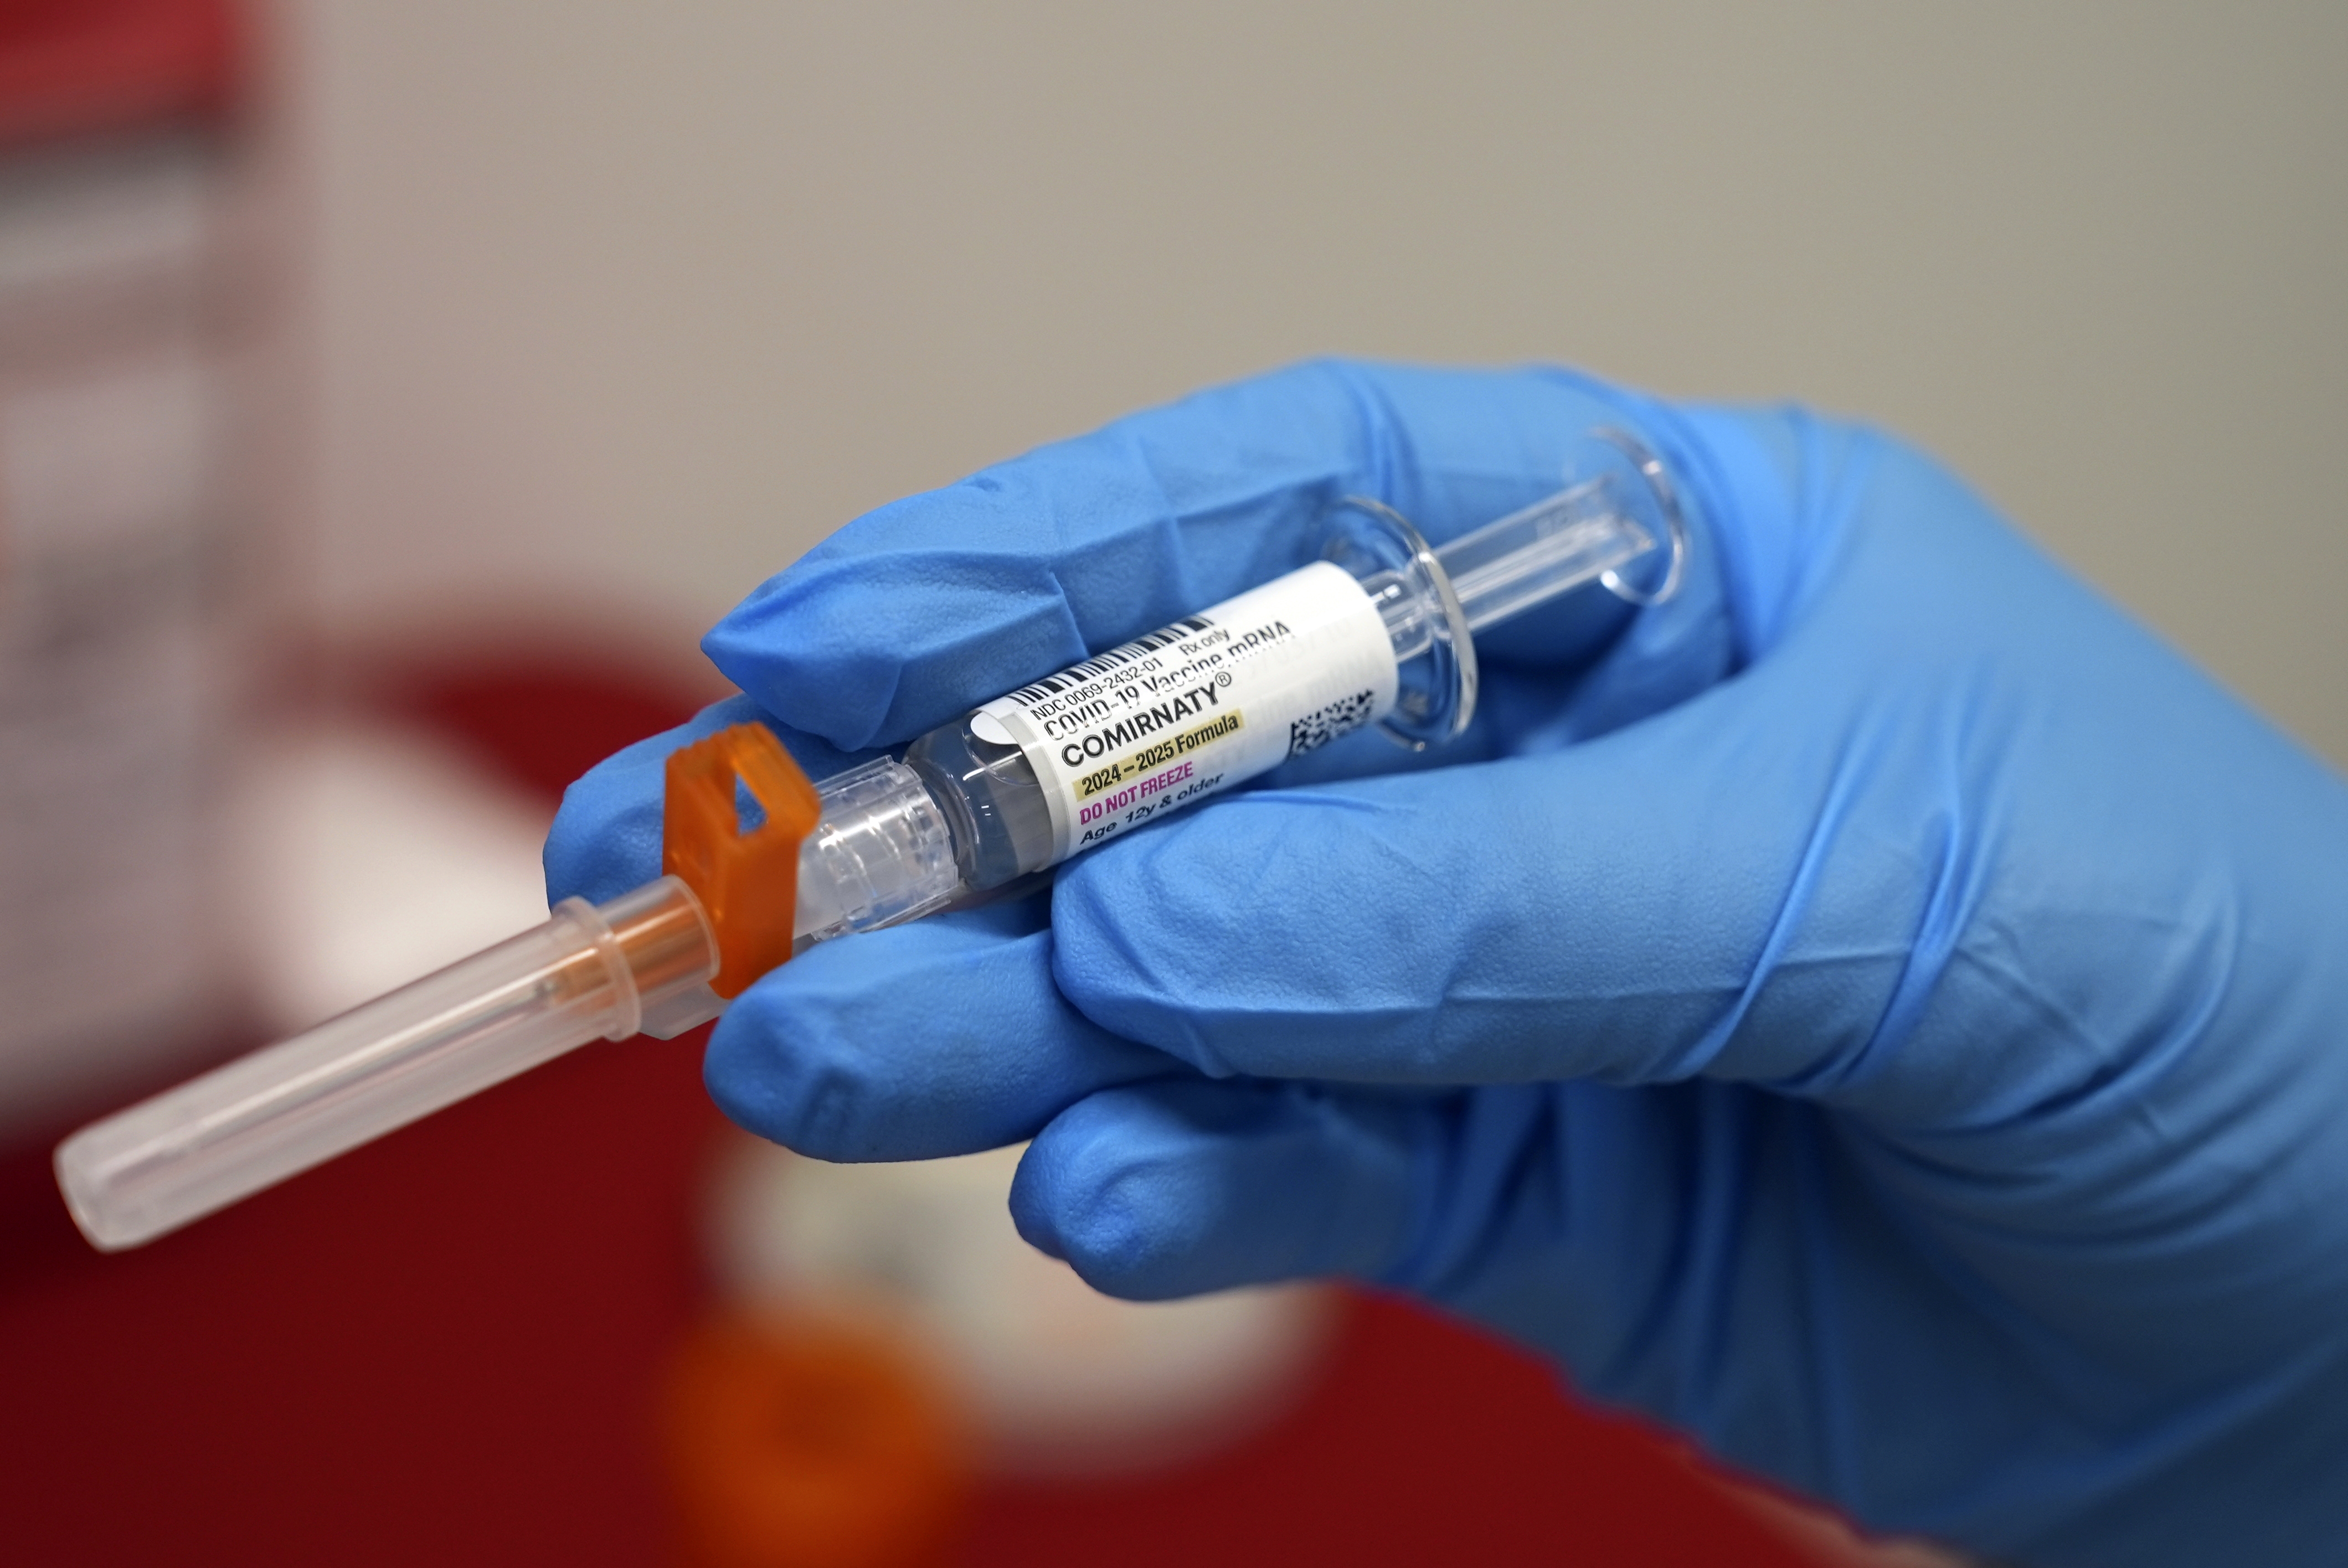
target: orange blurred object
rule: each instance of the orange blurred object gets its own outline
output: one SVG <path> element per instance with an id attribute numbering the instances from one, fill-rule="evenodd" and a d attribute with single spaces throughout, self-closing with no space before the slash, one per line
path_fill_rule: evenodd
<path id="1" fill-rule="evenodd" d="M 710 988 L 727 999 L 790 957 L 796 927 L 798 868 L 801 843 L 817 826 L 822 809 L 816 790 L 770 731 L 754 723 L 731 727 L 673 753 L 666 763 L 663 871 L 682 878 L 698 897 L 716 936 L 721 963 Z M 753 796 L 765 820 L 745 829 L 737 808 L 736 787 Z"/>
<path id="2" fill-rule="evenodd" d="M 959 1425 L 936 1383 L 910 1354 L 884 1337 L 828 1317 L 728 1314 L 709 1318 L 689 1334 L 671 1367 L 665 1391 L 664 1449 L 685 1534 L 684 1562 L 693 1568 L 922 1568 L 945 1563 L 963 1520 L 970 1493 L 970 1464 Z"/>

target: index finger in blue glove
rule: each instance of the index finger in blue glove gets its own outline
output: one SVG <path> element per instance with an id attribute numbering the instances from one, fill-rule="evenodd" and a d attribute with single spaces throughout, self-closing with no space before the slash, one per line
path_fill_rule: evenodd
<path id="1" fill-rule="evenodd" d="M 1456 373 L 1323 362 L 1198 395 L 988 469 L 956 485 L 887 506 L 850 524 L 755 592 L 705 638 L 711 660 L 768 712 L 847 749 L 896 743 L 1045 673 L 1280 575 L 1312 559 L 1325 512 L 1344 495 L 1360 493 L 1394 504 L 1438 543 L 1556 488 L 1572 442 L 1591 425 L 1638 424 L 1643 401 L 1558 372 Z M 1621 624 L 1622 609 L 1599 597 L 1551 618 L 1573 654 Z"/>
<path id="2" fill-rule="evenodd" d="M 807 1154 L 831 1160 L 909 1160 L 976 1152 L 1029 1136 L 1058 1111 L 1097 1089 L 1190 1071 L 1162 1053 L 1111 1035 L 1070 1009 L 1049 978 L 1048 901 L 1034 897 L 814 948 L 761 979 L 736 999 L 710 1039 L 704 1076 L 715 1101 L 741 1126 Z M 734 724 L 761 720 L 747 697 L 716 703 L 685 725 L 623 750 L 571 786 L 545 849 L 551 901 L 575 895 L 601 903 L 661 875 L 663 785 L 666 758 L 680 746 Z M 785 733 L 786 744 L 810 773 L 833 773 L 854 763 L 811 736 Z"/>
<path id="3" fill-rule="evenodd" d="M 833 1161 L 905 1160 L 973 1153 L 1029 1137 L 1060 1111 L 1096 1091 L 1149 1079 L 1196 1076 L 1184 1063 L 1104 1030 L 1071 1009 L 1050 979 L 1048 905 L 1034 898 L 1002 903 L 818 946 L 749 987 L 719 1022 L 705 1059 L 705 1081 L 714 1099 L 738 1125 L 808 1155 Z"/>

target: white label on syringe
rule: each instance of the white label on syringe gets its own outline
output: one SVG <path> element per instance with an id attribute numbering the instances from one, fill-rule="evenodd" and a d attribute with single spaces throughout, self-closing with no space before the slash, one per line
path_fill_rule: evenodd
<path id="1" fill-rule="evenodd" d="M 973 716 L 975 733 L 1020 744 L 1043 784 L 1054 829 L 1056 861 L 1245 780 L 1388 713 L 1397 694 L 1391 640 L 1376 608 L 1344 569 L 1318 562 L 987 703 Z"/>

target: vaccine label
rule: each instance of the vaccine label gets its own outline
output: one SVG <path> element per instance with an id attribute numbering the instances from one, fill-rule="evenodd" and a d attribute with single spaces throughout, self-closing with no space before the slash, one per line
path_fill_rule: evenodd
<path id="1" fill-rule="evenodd" d="M 1341 567 L 1318 562 L 987 703 L 973 716 L 973 729 L 982 739 L 1021 745 L 1045 786 L 1058 860 L 1247 779 L 1387 714 L 1396 699 L 1396 672 L 1389 635 L 1373 602 Z"/>

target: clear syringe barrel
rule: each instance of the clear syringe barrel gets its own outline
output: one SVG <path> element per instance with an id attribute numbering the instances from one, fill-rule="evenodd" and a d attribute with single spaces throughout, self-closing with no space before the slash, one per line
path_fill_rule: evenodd
<path id="1" fill-rule="evenodd" d="M 715 968 L 715 943 L 692 893 L 677 878 L 664 877 L 598 907 L 567 899 L 546 923 L 284 1041 L 247 1056 L 83 1130 L 59 1146 L 55 1163 L 61 1190 L 78 1225 L 96 1245 L 108 1250 L 136 1245 L 598 1038 L 623 1039 L 637 1033 L 648 1009 L 702 988 Z"/>
<path id="2" fill-rule="evenodd" d="M 1659 459 L 1622 432 L 1599 431 L 1578 443 L 1562 489 L 1434 549 L 1400 514 L 1379 501 L 1350 496 L 1334 508 L 1323 560 L 1010 693 L 915 740 L 897 771 L 901 804 L 925 792 L 950 825 L 957 879 L 928 889 L 929 907 L 1035 873 L 1165 813 L 1220 792 L 1368 723 L 1414 748 L 1449 740 L 1464 730 L 1475 710 L 1478 680 L 1473 632 L 1592 583 L 1635 605 L 1670 598 L 1683 577 L 1689 540 L 1673 488 Z"/>
<path id="3" fill-rule="evenodd" d="M 812 943 L 900 923 L 986 895 L 1372 723 L 1415 747 L 1457 736 L 1476 707 L 1475 631 L 1594 581 L 1633 604 L 1666 599 L 1681 580 L 1688 538 L 1663 465 L 1628 436 L 1602 431 L 1582 440 L 1563 489 L 1434 550 L 1402 516 L 1377 501 L 1348 497 L 1334 510 L 1323 559 L 1010 693 L 917 739 L 901 760 L 880 757 L 814 788 L 805 835 L 780 863 L 797 869 L 792 942 L 767 943 L 769 916 L 741 919 L 669 875 L 598 907 L 567 899 L 546 924 L 311 1030 L 83 1129 L 57 1149 L 57 1174 L 73 1215 L 91 1242 L 108 1250 L 138 1245 L 595 1039 L 675 1033 L 716 1016 L 746 935 L 761 952 L 747 976 Z M 718 736 L 772 754 L 762 778 L 803 781 L 763 730 Z"/>

